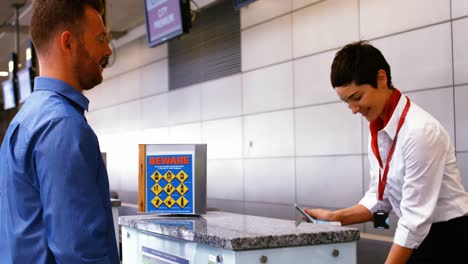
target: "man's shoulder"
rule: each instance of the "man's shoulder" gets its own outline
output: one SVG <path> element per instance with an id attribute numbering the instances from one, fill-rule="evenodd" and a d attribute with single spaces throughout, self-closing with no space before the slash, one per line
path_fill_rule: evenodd
<path id="1" fill-rule="evenodd" d="M 68 100 L 56 93 L 48 91 L 37 91 L 32 94 L 22 107 L 13 121 L 28 129 L 28 130 L 32 132 L 44 126 L 44 125 L 69 119 L 78 124 L 85 123 L 84 117 L 79 115 L 77 111 Z"/>

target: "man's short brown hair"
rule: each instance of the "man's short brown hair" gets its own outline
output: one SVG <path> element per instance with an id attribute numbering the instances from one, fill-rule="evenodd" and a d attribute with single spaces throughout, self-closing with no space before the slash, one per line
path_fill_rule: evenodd
<path id="1" fill-rule="evenodd" d="M 102 14 L 104 10 L 104 6 L 101 0 L 33 0 L 33 12 L 30 25 L 30 36 L 35 47 L 39 54 L 46 51 L 49 43 L 58 30 L 68 30 L 74 33 L 80 32 L 80 24 L 84 16 L 86 4 L 87 5 Z"/>

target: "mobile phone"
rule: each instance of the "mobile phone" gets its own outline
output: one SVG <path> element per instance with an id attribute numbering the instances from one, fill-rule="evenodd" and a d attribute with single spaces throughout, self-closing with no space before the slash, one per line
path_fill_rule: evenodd
<path id="1" fill-rule="evenodd" d="M 332 225 L 341 226 L 341 223 L 337 221 L 330 221 L 322 220 L 318 220 L 306 213 L 303 209 L 303 208 L 296 204 L 294 204 L 295 208 L 307 219 L 307 222 L 310 222 L 316 224 L 325 224 Z"/>
<path id="2" fill-rule="evenodd" d="M 316 223 L 316 219 L 311 216 L 304 211 L 302 207 L 301 207 L 296 204 L 294 204 L 295 208 L 306 218 L 307 222 Z"/>

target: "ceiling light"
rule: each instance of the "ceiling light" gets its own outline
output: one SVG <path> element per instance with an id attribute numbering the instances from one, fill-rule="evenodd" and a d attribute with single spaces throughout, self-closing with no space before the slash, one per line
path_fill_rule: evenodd
<path id="1" fill-rule="evenodd" d="M 8 72 L 4 71 L 0 71 L 0 77 L 6 77 L 10 74 Z"/>

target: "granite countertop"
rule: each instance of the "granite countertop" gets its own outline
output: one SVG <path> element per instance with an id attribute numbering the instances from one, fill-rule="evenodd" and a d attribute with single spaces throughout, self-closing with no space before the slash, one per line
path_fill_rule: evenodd
<path id="1" fill-rule="evenodd" d="M 354 228 L 326 225 L 320 225 L 302 222 L 296 227 L 296 221 L 237 214 L 217 211 L 213 211 L 201 216 L 162 216 L 147 214 L 119 217 L 119 224 L 128 227 L 152 233 L 156 235 L 162 235 L 235 251 L 284 247 L 301 246 L 334 243 L 352 242 L 359 239 L 359 230 Z"/>

